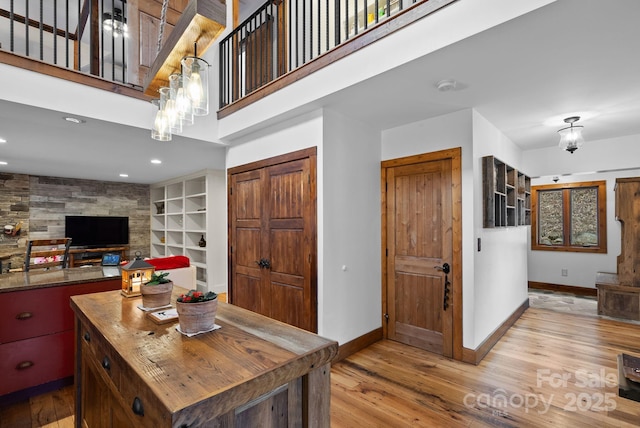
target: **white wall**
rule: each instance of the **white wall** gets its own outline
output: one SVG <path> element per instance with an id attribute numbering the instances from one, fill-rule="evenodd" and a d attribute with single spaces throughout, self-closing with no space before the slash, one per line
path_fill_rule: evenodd
<path id="1" fill-rule="evenodd" d="M 150 129 L 157 110 L 150 102 L 122 95 L 108 91 L 80 84 L 5 64 L 0 64 L 0 78 L 3 83 L 0 99 L 99 120 L 146 129 Z M 217 98 L 211 98 L 210 103 L 211 113 L 206 117 L 197 117 L 194 126 L 187 127 L 181 135 L 185 137 L 199 139 L 205 141 L 216 142 L 217 128 L 217 122 L 215 111 L 217 104 Z M 210 88 L 211 96 L 217 97 L 217 90 L 216 79 L 210 77 Z"/>
<path id="2" fill-rule="evenodd" d="M 233 141 L 233 146 L 228 148 L 227 163 L 228 168 L 309 147 L 317 147 L 318 273 L 318 334 L 331 338 L 342 344 L 365 334 L 381 326 L 380 233 L 380 135 L 370 131 L 367 126 L 333 112 L 318 110 Z"/>
<path id="3" fill-rule="evenodd" d="M 475 349 L 520 306 L 527 300 L 527 255 L 530 227 L 524 226 L 491 229 L 483 227 L 483 202 L 482 157 L 492 155 L 517 169 L 522 169 L 522 155 L 520 149 L 482 116 L 473 111 L 473 174 L 475 178 L 473 187 L 474 199 L 474 221 L 475 239 L 471 241 L 474 253 L 474 303 L 475 311 L 471 321 L 475 329 L 474 343 L 469 348 Z M 477 238 L 481 239 L 481 251 L 477 251 Z"/>
<path id="4" fill-rule="evenodd" d="M 322 213 L 322 260 L 319 281 L 323 286 L 319 296 L 319 333 L 336 340 L 342 344 L 381 327 L 382 312 L 381 303 L 381 279 L 380 144 L 380 133 L 371 131 L 369 126 L 325 109 L 324 119 L 323 178 L 322 193 L 323 204 Z"/>
<path id="5" fill-rule="evenodd" d="M 207 272 L 210 277 L 208 281 L 212 290 L 217 293 L 223 293 L 227 292 L 227 198 L 227 194 L 226 175 L 225 171 L 216 170 L 210 171 L 208 179 L 208 205 L 207 209 L 208 213 L 207 235 L 210 237 L 207 241 L 207 263 L 208 267 Z"/>
<path id="6" fill-rule="evenodd" d="M 614 139 L 586 142 L 582 148 L 572 154 L 562 151 L 557 147 L 534 150 L 524 152 L 524 158 L 527 164 L 527 173 L 538 177 L 532 179 L 532 185 L 553 184 L 553 176 L 558 177 L 558 184 L 587 181 L 607 180 L 607 254 L 601 254 L 548 251 L 528 251 L 529 281 L 590 288 L 595 288 L 596 272 L 617 272 L 617 258 L 621 250 L 621 232 L 620 223 L 615 220 L 615 178 L 640 176 L 640 135 L 633 135 Z M 567 270 L 568 276 L 562 276 L 562 268 Z"/>

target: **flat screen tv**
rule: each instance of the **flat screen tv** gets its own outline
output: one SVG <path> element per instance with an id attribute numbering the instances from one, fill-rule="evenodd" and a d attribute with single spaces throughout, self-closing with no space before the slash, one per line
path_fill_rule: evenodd
<path id="1" fill-rule="evenodd" d="M 100 216 L 65 216 L 65 236 L 73 239 L 70 246 L 92 248 L 125 245 L 129 244 L 129 234 L 128 217 Z"/>

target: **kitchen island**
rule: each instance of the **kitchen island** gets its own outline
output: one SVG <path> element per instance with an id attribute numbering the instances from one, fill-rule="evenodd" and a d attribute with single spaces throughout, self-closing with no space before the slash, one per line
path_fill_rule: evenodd
<path id="1" fill-rule="evenodd" d="M 42 270 L 23 272 L 7 273 L 0 275 L 0 372 L 3 378 L 0 382 L 0 402 L 12 401 L 16 398 L 24 398 L 51 390 L 73 381 L 74 361 L 74 315 L 70 307 L 70 297 L 73 295 L 121 289 L 121 278 L 119 268 L 104 269 L 100 267 Z"/>
<path id="2" fill-rule="evenodd" d="M 156 325 L 137 306 L 141 300 L 123 298 L 118 291 L 72 297 L 71 305 L 76 315 L 76 427 L 146 426 L 159 427 L 235 426 L 240 427 L 291 427 L 295 426 L 326 427 L 330 426 L 330 362 L 337 355 L 338 346 L 336 342 L 220 301 L 216 318 L 219 329 L 192 337 L 185 336 L 176 330 L 177 322 Z M 185 290 L 174 286 L 172 302 Z"/>

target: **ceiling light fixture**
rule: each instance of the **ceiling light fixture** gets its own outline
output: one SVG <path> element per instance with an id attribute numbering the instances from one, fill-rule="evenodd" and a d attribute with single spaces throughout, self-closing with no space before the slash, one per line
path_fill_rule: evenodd
<path id="1" fill-rule="evenodd" d="M 153 164 L 161 164 L 162 162 L 161 160 L 157 159 L 152 159 L 151 162 Z"/>
<path id="2" fill-rule="evenodd" d="M 125 173 L 121 173 L 120 175 L 119 173 L 119 176 L 125 178 L 129 177 L 129 175 Z"/>
<path id="3" fill-rule="evenodd" d="M 583 126 L 575 125 L 573 124 L 580 120 L 580 116 L 573 116 L 564 119 L 564 122 L 570 124 L 570 126 L 557 130 L 561 137 L 559 144 L 560 148 L 569 152 L 572 154 L 581 147 L 584 141 L 582 134 Z"/>
<path id="4" fill-rule="evenodd" d="M 9 164 L 5 161 L 0 161 L 0 165 L 7 165 Z"/>
<path id="5" fill-rule="evenodd" d="M 64 117 L 64 120 L 77 124 L 81 124 L 86 122 L 84 120 L 73 117 Z"/>
<path id="6" fill-rule="evenodd" d="M 114 8 L 113 12 L 113 16 L 109 13 L 103 13 L 103 29 L 108 32 L 112 32 L 114 38 L 123 37 L 128 38 L 128 30 L 127 21 L 122 12 L 121 8 Z"/>
<path id="7" fill-rule="evenodd" d="M 206 116 L 209 112 L 209 99 L 208 74 L 209 63 L 197 56 L 197 43 L 194 43 L 194 56 L 184 56 L 181 61 L 181 73 L 174 73 L 169 76 L 169 86 L 159 87 L 160 99 L 154 102 L 158 107 L 151 134 L 151 138 L 160 141 L 170 141 L 173 134 L 182 134 L 184 126 L 193 125 L 195 116 Z"/>
<path id="8" fill-rule="evenodd" d="M 4 138 L 0 137 L 0 143 L 5 143 L 8 141 Z"/>

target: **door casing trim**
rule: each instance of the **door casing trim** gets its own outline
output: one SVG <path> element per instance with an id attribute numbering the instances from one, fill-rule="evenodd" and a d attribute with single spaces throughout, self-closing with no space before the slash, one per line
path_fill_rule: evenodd
<path id="1" fill-rule="evenodd" d="M 387 169 L 395 167 L 433 161 L 451 159 L 452 213 L 452 288 L 451 292 L 453 316 L 452 340 L 453 344 L 452 358 L 459 361 L 463 361 L 463 337 L 462 333 L 463 319 L 462 294 L 462 187 L 461 161 L 462 149 L 458 147 L 444 150 L 388 160 L 381 162 L 381 259 L 382 293 L 382 309 L 381 318 L 383 329 L 383 337 L 388 339 L 388 325 L 385 315 L 388 314 L 387 285 L 387 208 L 386 189 Z"/>

